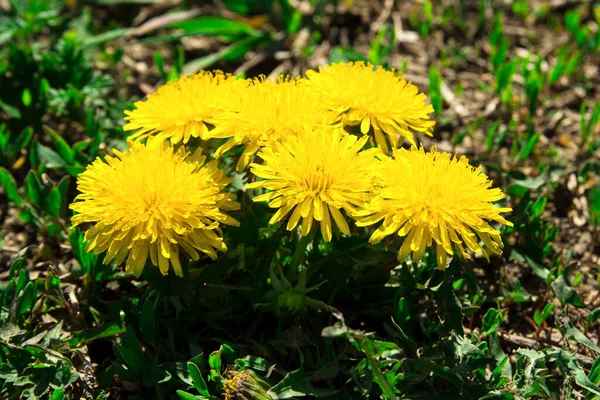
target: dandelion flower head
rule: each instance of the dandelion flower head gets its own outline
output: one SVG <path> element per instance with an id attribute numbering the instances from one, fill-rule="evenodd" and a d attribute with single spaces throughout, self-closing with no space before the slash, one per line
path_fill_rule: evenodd
<path id="1" fill-rule="evenodd" d="M 291 213 L 287 223 L 287 230 L 294 230 L 302 217 L 301 232 L 304 237 L 309 233 L 313 224 L 313 220 L 319 223 L 323 238 L 327 241 L 332 241 L 332 219 L 343 234 L 350 234 L 349 227 L 340 209 L 344 209 L 346 213 L 351 216 L 363 206 L 369 195 L 375 157 L 379 152 L 378 148 L 360 151 L 368 139 L 345 134 L 342 129 L 329 126 L 317 128 L 296 136 L 291 136 L 280 142 L 262 149 L 258 156 L 263 160 L 263 164 L 251 163 L 251 172 L 263 180 L 246 185 L 250 188 L 262 187 L 270 191 L 257 197 L 253 201 L 269 201 L 269 207 L 278 209 L 269 222 L 273 224 L 279 222 Z"/>
<path id="2" fill-rule="evenodd" d="M 136 130 L 130 139 L 142 139 L 151 137 L 161 140 L 169 139 L 173 143 L 187 143 L 191 137 L 204 138 L 208 132 L 207 124 L 214 124 L 215 115 L 223 109 L 226 99 L 233 93 L 246 85 L 245 81 L 236 79 L 236 77 L 219 71 L 213 72 L 203 71 L 196 74 L 182 77 L 175 81 L 169 82 L 158 88 L 156 92 L 148 95 L 145 101 L 139 101 L 134 104 L 135 110 L 125 110 L 127 123 L 123 129 L 127 131 Z"/>
<path id="3" fill-rule="evenodd" d="M 448 255 L 453 255 L 453 243 L 466 258 L 470 258 L 463 245 L 475 253 L 482 253 L 486 258 L 491 254 L 501 255 L 503 246 L 499 231 L 489 224 L 493 222 L 513 226 L 499 214 L 512 209 L 495 207 L 492 203 L 503 198 L 505 194 L 498 188 L 491 188 L 492 183 L 482 171 L 481 167 L 475 168 L 470 166 L 466 157 L 456 158 L 447 153 L 438 153 L 434 148 L 429 152 L 414 147 L 410 150 L 402 149 L 394 150 L 394 158 L 384 157 L 382 161 L 372 200 L 356 216 L 358 226 L 368 226 L 383 220 L 381 225 L 370 238 L 370 243 L 377 243 L 387 236 L 395 233 L 405 238 L 398 255 L 399 261 L 403 261 L 412 253 L 413 262 L 418 262 L 422 257 L 426 249 L 435 242 L 438 267 L 445 268 Z"/>
<path id="4" fill-rule="evenodd" d="M 310 128 L 322 124 L 330 124 L 333 120 L 330 114 L 319 105 L 317 94 L 308 87 L 305 80 L 300 78 L 279 77 L 275 79 L 271 79 L 263 77 L 254 79 L 250 85 L 239 93 L 230 104 L 227 111 L 221 114 L 215 130 L 211 131 L 211 138 L 232 138 L 217 150 L 216 157 L 220 157 L 224 153 L 239 145 L 244 145 L 245 149 L 238 162 L 237 170 L 241 171 L 248 166 L 252 157 L 260 148 L 275 143 L 288 136 L 295 135 L 304 130 L 306 126 Z"/>
<path id="5" fill-rule="evenodd" d="M 376 142 L 383 152 L 388 154 L 388 139 L 393 149 L 400 145 L 399 136 L 406 139 L 414 146 L 415 142 L 412 131 L 417 131 L 430 135 L 434 123 L 427 115 L 433 112 L 432 105 L 425 105 L 426 95 L 418 92 L 417 87 L 407 81 L 393 70 L 389 71 L 364 62 L 353 62 L 349 63 L 335 63 L 319 69 L 319 71 L 309 70 L 306 74 L 310 84 L 322 97 L 323 105 L 337 114 L 345 126 L 359 126 L 362 134 L 369 134 L 371 127 Z"/>
<path id="6" fill-rule="evenodd" d="M 84 223 L 94 224 L 85 234 L 86 250 L 98 254 L 106 251 L 104 263 L 109 263 L 114 259 L 117 265 L 126 261 L 126 270 L 140 275 L 148 258 L 166 275 L 171 265 L 178 277 L 183 275 L 179 254 L 181 248 L 197 261 L 201 252 L 215 259 L 217 250 L 226 251 L 219 227 L 221 223 L 237 226 L 238 222 L 223 211 L 239 209 L 239 204 L 232 200 L 233 194 L 223 193 L 224 187 L 231 182 L 217 166 L 215 161 L 203 164 L 206 158 L 198 155 L 189 156 L 182 147 L 176 152 L 166 143 L 153 142 L 146 145 L 131 141 L 127 152 L 114 151 L 115 157 L 108 156 L 105 161 L 98 159 L 88 166 L 86 170 L 78 176 L 77 186 L 80 193 L 69 207 L 78 213 L 71 218 L 74 226 Z"/>

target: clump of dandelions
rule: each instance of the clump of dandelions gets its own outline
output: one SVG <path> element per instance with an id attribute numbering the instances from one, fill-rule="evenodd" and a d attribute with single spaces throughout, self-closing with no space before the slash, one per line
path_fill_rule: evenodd
<path id="1" fill-rule="evenodd" d="M 368 134 L 371 130 L 377 144 L 387 155 L 389 148 L 388 143 L 394 148 L 401 144 L 400 137 L 408 140 L 411 145 L 415 145 L 412 130 L 430 135 L 434 122 L 427 115 L 433 112 L 433 106 L 425 104 L 426 97 L 424 93 L 419 93 L 417 88 L 395 72 L 361 62 L 335 63 L 315 71 L 310 70 L 306 73 L 310 86 L 320 94 L 322 105 L 336 114 L 345 126 L 360 126 L 361 134 Z"/>
<path id="2" fill-rule="evenodd" d="M 351 216 L 368 200 L 375 157 L 379 152 L 377 148 L 361 151 L 368 138 L 344 134 L 342 129 L 331 127 L 320 127 L 291 137 L 262 149 L 258 156 L 263 160 L 263 164 L 251 163 L 251 172 L 262 180 L 247 185 L 248 188 L 264 188 L 270 191 L 256 197 L 253 201 L 269 201 L 269 207 L 278 209 L 269 222 L 273 224 L 279 222 L 291 213 L 287 223 L 287 230 L 294 230 L 302 217 L 301 234 L 305 237 L 310 231 L 314 221 L 319 223 L 323 238 L 327 241 L 332 241 L 332 219 L 343 234 L 350 234 L 349 226 L 340 210 L 344 209 L 346 213 Z"/>
<path id="3" fill-rule="evenodd" d="M 226 111 L 220 114 L 214 130 L 209 133 L 211 138 L 229 138 L 231 139 L 218 149 L 215 155 L 219 157 L 224 153 L 239 145 L 246 146 L 237 164 L 237 171 L 240 172 L 248 166 L 252 157 L 260 148 L 279 142 L 283 138 L 295 135 L 304 130 L 306 126 L 310 128 L 323 124 L 329 124 L 333 121 L 332 115 L 320 106 L 317 94 L 306 85 L 306 81 L 300 78 L 296 79 L 281 76 L 275 79 L 269 79 L 264 76 L 253 80 L 249 86 L 240 90 L 237 95 L 229 97 Z"/>
<path id="4" fill-rule="evenodd" d="M 394 158 L 384 157 L 378 170 L 374 196 L 356 216 L 358 226 L 368 226 L 383 220 L 381 226 L 371 235 L 370 242 L 377 243 L 387 236 L 395 233 L 405 238 L 398 255 L 399 261 L 403 261 L 412 253 L 413 262 L 418 262 L 428 247 L 435 243 L 438 266 L 445 269 L 448 255 L 453 255 L 453 243 L 465 258 L 470 258 L 463 245 L 475 253 L 482 253 L 486 258 L 491 254 L 501 255 L 503 246 L 499 231 L 490 225 L 491 221 L 511 226 L 499 213 L 510 212 L 512 208 L 499 208 L 491 204 L 505 197 L 500 188 L 491 188 L 492 183 L 480 168 L 470 166 L 466 157 L 456 158 L 447 153 L 438 153 L 434 148 L 429 152 L 414 147 L 410 150 L 402 149 L 394 150 Z"/>
<path id="5" fill-rule="evenodd" d="M 217 166 L 215 161 L 204 164 L 205 158 L 198 155 L 189 156 L 182 148 L 175 152 L 168 144 L 155 142 L 145 145 L 138 142 L 130 142 L 130 149 L 124 153 L 114 149 L 115 157 L 107 156 L 105 161 L 97 159 L 77 178 L 77 186 L 80 193 L 70 207 L 77 213 L 71 218 L 74 226 L 84 223 L 94 224 L 85 232 L 86 250 L 95 254 L 106 252 L 103 263 L 107 264 L 114 260 L 117 266 L 126 260 L 126 269 L 137 276 L 141 274 L 148 258 L 166 275 L 171 265 L 177 276 L 183 276 L 179 255 L 180 247 L 196 261 L 202 252 L 215 259 L 217 250 L 225 252 L 227 248 L 221 236 L 220 224 L 239 226 L 238 222 L 223 211 L 239 209 L 239 204 L 233 201 L 234 194 L 223 193 L 223 189 L 231 182 Z"/>
<path id="6" fill-rule="evenodd" d="M 172 143 L 187 142 L 192 138 L 205 138 L 209 130 L 206 124 L 213 125 L 215 117 L 226 106 L 228 97 L 240 90 L 247 84 L 245 80 L 237 80 L 235 76 L 218 71 L 214 72 L 203 71 L 196 74 L 182 77 L 175 81 L 169 82 L 158 88 L 156 92 L 148 95 L 145 101 L 139 101 L 134 104 L 135 109 L 131 111 L 125 110 L 127 124 L 122 128 L 127 131 L 137 131 L 130 137 L 134 139 L 155 138 L 159 140 L 169 139 Z"/>

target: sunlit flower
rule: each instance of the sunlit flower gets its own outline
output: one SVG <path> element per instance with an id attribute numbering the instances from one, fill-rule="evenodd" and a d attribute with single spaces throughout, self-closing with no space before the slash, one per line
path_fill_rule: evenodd
<path id="1" fill-rule="evenodd" d="M 131 139 L 154 137 L 160 140 L 170 139 L 171 143 L 187 143 L 191 137 L 204 138 L 208 131 L 207 124 L 214 124 L 214 116 L 222 110 L 228 96 L 246 85 L 245 81 L 236 79 L 236 77 L 219 71 L 213 72 L 203 71 L 197 74 L 182 77 L 176 81 L 169 82 L 158 88 L 156 92 L 148 95 L 145 101 L 139 101 L 134 104 L 135 109 L 131 111 L 125 110 L 127 123 L 123 129 L 127 131 L 136 130 Z"/>
<path id="2" fill-rule="evenodd" d="M 256 197 L 253 201 L 270 201 L 269 206 L 278 209 L 270 220 L 271 224 L 279 222 L 291 212 L 287 225 L 287 230 L 293 230 L 302 217 L 302 235 L 308 235 L 314 220 L 318 221 L 324 239 L 329 242 L 332 237 L 332 219 L 342 233 L 349 234 L 349 227 L 340 209 L 344 209 L 347 215 L 352 216 L 358 208 L 362 208 L 368 198 L 372 175 L 372 165 L 377 162 L 374 155 L 379 154 L 379 149 L 361 150 L 367 140 L 367 136 L 360 139 L 352 135 L 345 135 L 341 129 L 332 127 L 321 127 L 296 136 L 292 136 L 283 141 L 262 149 L 259 155 L 265 164 L 251 163 L 251 172 L 263 180 L 246 185 L 250 188 L 264 187 L 270 191 Z"/>
<path id="3" fill-rule="evenodd" d="M 414 146 L 415 142 L 412 131 L 417 131 L 430 135 L 434 122 L 430 120 L 428 114 L 433 112 L 432 105 L 425 105 L 426 95 L 419 92 L 417 88 L 395 72 L 361 62 L 352 63 L 335 63 L 315 71 L 309 70 L 306 74 L 312 87 L 321 94 L 323 104 L 338 116 L 346 127 L 360 125 L 361 134 L 367 134 L 372 129 L 375 140 L 384 153 L 388 154 L 388 143 L 386 135 L 393 149 L 399 146 L 399 136 L 405 138 Z"/>
<path id="4" fill-rule="evenodd" d="M 72 217 L 73 226 L 88 222 L 95 224 L 84 233 L 88 251 L 98 254 L 105 251 L 104 264 L 114 261 L 118 265 L 126 261 L 127 271 L 140 275 L 148 258 L 166 275 L 170 264 L 178 276 L 183 275 L 179 257 L 180 247 L 195 260 L 200 259 L 199 251 L 215 259 L 217 250 L 226 251 L 226 247 L 221 236 L 220 223 L 237 226 L 238 222 L 222 211 L 239 209 L 239 204 L 232 200 L 235 195 L 222 192 L 225 186 L 232 181 L 219 170 L 215 161 L 204 164 L 205 158 L 197 154 L 190 156 L 182 148 L 175 152 L 168 144 L 155 142 L 145 145 L 138 142 L 130 142 L 130 149 L 124 153 L 114 149 L 115 157 L 106 156 L 106 161 L 96 160 L 78 177 L 77 186 L 80 193 L 69 207 L 78 213 Z"/>
<path id="5" fill-rule="evenodd" d="M 224 153 L 239 145 L 244 145 L 245 149 L 237 165 L 237 170 L 240 171 L 247 167 L 253 155 L 262 147 L 279 141 L 283 138 L 297 134 L 307 126 L 311 128 L 320 124 L 329 124 L 332 120 L 331 114 L 321 107 L 316 93 L 307 87 L 305 80 L 282 77 L 271 79 L 262 77 L 255 79 L 245 90 L 240 90 L 230 103 L 227 111 L 221 114 L 217 122 L 217 127 L 209 134 L 215 138 L 232 138 L 217 150 L 216 157 L 220 157 Z"/>
<path id="6" fill-rule="evenodd" d="M 405 260 L 412 251 L 412 260 L 417 263 L 422 257 L 426 249 L 435 242 L 438 266 L 443 269 L 446 265 L 448 255 L 453 255 L 453 243 L 465 257 L 470 258 L 463 245 L 475 253 L 483 253 L 486 258 L 491 254 L 501 255 L 503 246 L 499 231 L 490 225 L 491 221 L 511 226 L 513 225 L 499 214 L 512 209 L 495 207 L 492 203 L 503 198 L 505 194 L 498 188 L 491 188 L 492 183 L 482 171 L 481 167 L 475 168 L 469 165 L 466 157 L 456 158 L 447 153 L 438 153 L 434 148 L 429 152 L 414 147 L 410 150 L 402 149 L 394 150 L 394 158 L 384 157 L 380 165 L 373 199 L 356 216 L 358 226 L 368 226 L 383 220 L 382 224 L 373 234 L 370 239 L 370 243 L 378 243 L 385 237 L 397 232 L 398 236 L 405 237 L 398 255 L 399 262 Z"/>

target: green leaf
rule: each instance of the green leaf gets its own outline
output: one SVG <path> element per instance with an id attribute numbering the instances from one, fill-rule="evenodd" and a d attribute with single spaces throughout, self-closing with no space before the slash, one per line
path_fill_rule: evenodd
<path id="1" fill-rule="evenodd" d="M 22 100 L 22 102 L 25 107 L 29 107 L 31 105 L 32 101 L 32 96 L 30 90 L 26 88 L 26 89 L 23 90 L 21 98 Z"/>
<path id="2" fill-rule="evenodd" d="M 400 326 L 404 326 L 405 323 L 411 318 L 408 303 L 405 298 L 401 297 L 398 303 L 398 310 L 396 314 L 396 321 Z"/>
<path id="3" fill-rule="evenodd" d="M 65 388 L 59 388 L 55 390 L 54 390 L 51 396 L 51 400 L 61 400 L 66 399 L 65 392 Z"/>
<path id="4" fill-rule="evenodd" d="M 148 298 L 144 303 L 141 310 L 140 319 L 140 327 L 143 334 L 149 338 L 155 338 L 155 328 L 156 326 L 155 313 L 152 302 Z"/>
<path id="5" fill-rule="evenodd" d="M 564 334 L 565 336 L 582 344 L 600 354 L 600 348 L 596 345 L 586 336 L 572 324 L 568 317 L 564 317 L 563 321 L 565 328 Z"/>
<path id="6" fill-rule="evenodd" d="M 273 399 L 284 399 L 308 396 L 321 397 L 331 396 L 339 391 L 334 390 L 322 389 L 316 388 L 310 384 L 310 377 L 305 374 L 303 366 L 300 367 L 300 368 L 287 374 L 280 382 L 268 390 L 267 394 Z"/>
<path id="7" fill-rule="evenodd" d="M 215 381 L 219 379 L 220 377 L 221 366 L 222 364 L 220 351 L 215 351 L 210 354 L 209 359 L 210 375 L 209 379 Z"/>
<path id="8" fill-rule="evenodd" d="M 226 18 L 207 16 L 205 17 L 201 17 L 190 20 L 177 22 L 167 26 L 168 28 L 179 29 L 183 31 L 187 35 L 201 35 L 220 36 L 232 40 L 238 39 L 247 36 L 257 35 L 259 32 L 257 31 L 249 25 Z"/>
<path id="9" fill-rule="evenodd" d="M 263 371 L 263 372 L 267 371 L 271 368 L 273 364 L 263 358 L 256 356 L 249 355 L 241 359 L 235 361 L 236 365 L 240 366 L 243 369 L 252 369 L 258 371 Z"/>
<path id="10" fill-rule="evenodd" d="M 92 329 L 75 332 L 73 336 L 69 342 L 69 346 L 73 347 L 81 344 L 91 342 L 91 341 L 108 337 L 115 336 L 121 334 L 125 332 L 125 327 L 122 327 L 115 323 L 110 323 Z"/>
<path id="11" fill-rule="evenodd" d="M 199 58 L 187 63 L 183 67 L 183 73 L 188 74 L 196 72 L 201 69 L 205 69 L 222 59 L 233 61 L 243 57 L 251 49 L 265 41 L 265 38 L 261 37 L 249 37 L 238 41 L 226 47 L 215 53 Z"/>
<path id="12" fill-rule="evenodd" d="M 600 396 L 600 387 L 592 382 L 586 375 L 583 369 L 576 369 L 575 372 L 575 380 L 576 384 L 587 390 L 591 393 L 595 394 L 596 396 Z"/>
<path id="13" fill-rule="evenodd" d="M 329 63 L 349 62 L 356 61 L 368 61 L 367 57 L 366 57 L 352 48 L 337 46 L 332 49 L 329 54 Z"/>
<path id="14" fill-rule="evenodd" d="M 560 301 L 562 305 L 570 304 L 576 307 L 580 307 L 581 308 L 585 306 L 581 299 L 574 288 L 569 284 L 564 275 L 560 275 L 551 285 L 552 289 Z"/>
<path id="15" fill-rule="evenodd" d="M 536 199 L 536 200 L 532 205 L 529 219 L 529 223 L 540 217 L 545 208 L 547 202 L 547 198 L 545 196 L 541 196 Z"/>
<path id="16" fill-rule="evenodd" d="M 23 293 L 19 306 L 18 311 L 18 315 L 23 315 L 27 313 L 31 312 L 34 304 L 37 299 L 37 295 L 35 287 L 33 282 L 29 282 L 25 287 Z"/>
<path id="17" fill-rule="evenodd" d="M 29 146 L 34 135 L 34 130 L 30 127 L 26 127 L 18 135 L 15 143 L 16 151 L 17 152 Z"/>
<path id="18" fill-rule="evenodd" d="M 116 346 L 115 349 L 121 356 L 125 362 L 128 367 L 136 374 L 141 375 L 144 370 L 144 362 L 143 358 L 138 357 L 134 352 L 124 346 Z"/>
<path id="19" fill-rule="evenodd" d="M 518 157 L 520 161 L 524 160 L 531 154 L 535 147 L 540 137 L 540 133 L 536 133 L 530 137 L 520 152 Z"/>
<path id="20" fill-rule="evenodd" d="M 25 182 L 25 199 L 36 206 L 41 209 L 43 202 L 43 193 L 41 185 L 38 180 L 37 176 L 35 175 L 34 171 L 29 171 L 26 177 Z"/>
<path id="21" fill-rule="evenodd" d="M 590 368 L 589 377 L 590 381 L 594 383 L 594 384 L 598 384 L 600 381 L 600 357 L 598 357 Z"/>
<path id="22" fill-rule="evenodd" d="M 116 29 L 110 30 L 97 35 L 91 36 L 86 37 L 83 41 L 82 48 L 92 47 L 95 46 L 118 39 L 125 36 L 134 30 L 134 28 L 118 28 Z"/>
<path id="23" fill-rule="evenodd" d="M 503 312 L 493 308 L 490 308 L 485 314 L 482 322 L 483 332 L 486 335 L 490 335 L 496 332 L 506 316 Z"/>
<path id="24" fill-rule="evenodd" d="M 429 371 L 450 383 L 456 387 L 459 388 L 463 387 L 463 378 L 456 372 L 452 370 L 446 366 L 438 364 L 431 360 L 419 359 L 414 359 L 409 362 L 418 366 L 426 371 Z"/>
<path id="25" fill-rule="evenodd" d="M 481 349 L 476 346 L 467 338 L 463 336 L 457 336 L 455 346 L 456 354 L 461 358 L 468 356 L 479 355 L 483 356 L 484 354 Z"/>
<path id="26" fill-rule="evenodd" d="M 0 100 L 0 110 L 2 110 L 11 117 L 18 119 L 22 118 L 20 111 L 16 108 L 10 105 L 5 103 Z M 0 35 L 0 44 L 2 43 L 1 36 L 1 32 Z"/>
<path id="27" fill-rule="evenodd" d="M 75 154 L 71 148 L 63 138 L 55 131 L 48 127 L 49 126 L 44 125 L 43 128 L 46 133 L 50 136 L 54 143 L 59 154 L 65 162 L 69 165 L 73 165 L 75 160 Z"/>
<path id="28" fill-rule="evenodd" d="M 48 147 L 36 142 L 35 149 L 38 160 L 48 168 L 62 168 L 66 166 L 65 160 L 58 154 L 53 150 Z"/>
<path id="29" fill-rule="evenodd" d="M 61 207 L 61 195 L 59 190 L 57 187 L 53 187 L 50 191 L 44 198 L 44 203 L 45 207 L 44 208 L 50 215 L 54 217 L 58 217 L 60 213 Z"/>
<path id="30" fill-rule="evenodd" d="M 176 393 L 179 397 L 180 399 L 185 400 L 202 400 L 207 399 L 207 397 L 201 396 L 196 396 L 188 393 L 181 390 L 177 390 Z"/>
<path id="31" fill-rule="evenodd" d="M 547 320 L 548 317 L 552 311 L 554 307 L 554 304 L 552 303 L 548 303 L 544 308 L 541 314 L 542 318 L 543 321 Z"/>
<path id="32" fill-rule="evenodd" d="M 194 384 L 194 388 L 202 395 L 207 397 L 211 395 L 208 390 L 207 385 L 202 375 L 200 370 L 197 365 L 191 362 L 187 362 L 187 367 L 191 377 Z"/>
<path id="33" fill-rule="evenodd" d="M 164 64 L 162 54 L 160 50 L 157 50 L 154 55 L 154 62 L 157 69 L 162 80 L 166 82 L 168 79 L 167 80 L 167 75 L 164 69 Z"/>
<path id="34" fill-rule="evenodd" d="M 153 4 L 157 2 L 157 0 L 85 0 L 82 2 L 87 3 L 101 5 L 106 5 L 127 4 Z"/>
<path id="35" fill-rule="evenodd" d="M 600 227 L 600 186 L 593 187 L 588 193 L 588 199 L 590 219 L 591 224 L 596 227 Z"/>
<path id="36" fill-rule="evenodd" d="M 8 199 L 13 202 L 18 206 L 22 205 L 22 200 L 18 192 L 18 188 L 14 179 L 8 170 L 4 168 L 0 167 L 0 184 L 4 189 L 4 191 Z"/>

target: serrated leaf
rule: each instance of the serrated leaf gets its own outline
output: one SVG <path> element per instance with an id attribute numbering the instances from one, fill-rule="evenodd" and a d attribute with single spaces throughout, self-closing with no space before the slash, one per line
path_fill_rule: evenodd
<path id="1" fill-rule="evenodd" d="M 595 394 L 596 396 L 600 396 L 600 387 L 592 382 L 586 375 L 582 368 L 575 371 L 575 380 L 576 384 L 587 390 L 591 393 Z"/>
<path id="2" fill-rule="evenodd" d="M 557 297 L 560 301 L 562 305 L 570 304 L 576 307 L 583 307 L 585 306 L 581 299 L 574 288 L 570 286 L 564 275 L 560 275 L 551 285 L 552 289 Z"/>
<path id="3" fill-rule="evenodd" d="M 600 354 L 600 348 L 596 345 L 584 334 L 572 324 L 568 317 L 566 317 L 563 319 L 565 327 L 565 336 L 582 344 Z"/>

